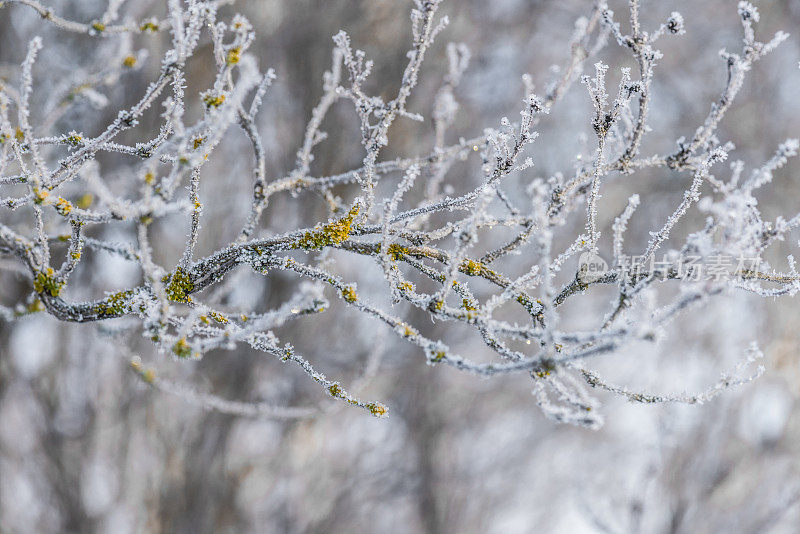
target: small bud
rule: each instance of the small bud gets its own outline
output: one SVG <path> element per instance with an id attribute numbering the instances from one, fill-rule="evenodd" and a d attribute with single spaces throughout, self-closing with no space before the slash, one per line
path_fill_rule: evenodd
<path id="1" fill-rule="evenodd" d="M 754 22 L 758 22 L 760 17 L 759 13 L 756 7 L 748 1 L 741 1 L 738 5 L 738 12 L 743 21 L 747 21 L 751 20 Z"/>
<path id="2" fill-rule="evenodd" d="M 667 28 L 670 33 L 676 35 L 681 35 L 685 33 L 684 19 L 680 13 L 676 12 L 672 12 L 667 22 Z"/>

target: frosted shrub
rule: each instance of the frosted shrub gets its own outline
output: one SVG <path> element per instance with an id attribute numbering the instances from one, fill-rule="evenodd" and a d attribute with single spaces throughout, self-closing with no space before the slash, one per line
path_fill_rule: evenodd
<path id="1" fill-rule="evenodd" d="M 742 351 L 742 364 L 703 393 L 675 395 L 642 394 L 607 382 L 584 365 L 638 342 L 657 343 L 669 323 L 724 292 L 742 290 L 768 297 L 795 295 L 800 279 L 792 256 L 783 271 L 772 268 L 763 257 L 768 248 L 800 225 L 800 216 L 765 221 L 753 196 L 799 149 L 797 140 L 787 140 L 764 165 L 747 173 L 740 161 L 724 167 L 734 146 L 715 135 L 753 64 L 785 40 L 783 32 L 764 42 L 755 35 L 759 13 L 748 1 L 737 4 L 744 35 L 741 50 L 719 52 L 728 78 L 707 116 L 668 153 L 642 154 L 651 108 L 660 105 L 651 92 L 661 56 L 658 42 L 685 34 L 685 22 L 677 11 L 655 29 L 640 23 L 638 0 L 629 1 L 629 24 L 623 25 L 602 0 L 576 23 L 565 65 L 542 93 L 535 90 L 531 74 L 521 77 L 525 93 L 518 118 L 503 118 L 455 144 L 448 144 L 448 130 L 458 113 L 457 90 L 471 57 L 465 45 L 447 44 L 448 69 L 430 107 L 434 136 L 429 152 L 390 160 L 384 157 L 395 122 L 428 120 L 408 106 L 426 56 L 446 33 L 447 19 L 437 13 L 443 0 L 416 0 L 411 15 L 412 38 L 394 94 L 371 95 L 368 80 L 374 65 L 344 31 L 333 36 L 331 67 L 323 76 L 323 94 L 298 145 L 295 169 L 283 176 L 268 176 L 256 117 L 276 75 L 248 52 L 255 32 L 244 16 L 219 17 L 220 1 L 170 0 L 166 19 L 121 19 L 116 1 L 93 22 L 69 21 L 35 0 L 12 0 L 4 10 L 34 9 L 63 36 L 75 32 L 95 38 L 105 47 L 107 62 L 77 66 L 72 81 L 53 80 L 35 68 L 38 58 L 60 44 L 31 36 L 14 81 L 0 81 L 0 240 L 1 268 L 26 273 L 31 293 L 22 302 L 5 302 L 0 315 L 6 321 L 41 311 L 63 321 L 89 323 L 124 318 L 117 328 L 142 332 L 164 354 L 187 360 L 244 344 L 297 366 L 336 399 L 383 417 L 389 410 L 383 403 L 357 397 L 354 389 L 324 375 L 274 331 L 296 318 L 331 313 L 331 298 L 369 317 L 418 349 L 430 365 L 447 366 L 485 377 L 514 373 L 530 375 L 535 400 L 547 416 L 562 422 L 598 427 L 603 421 L 587 385 L 636 401 L 699 403 L 761 374 L 762 368 L 747 369 L 761 355 L 756 345 Z M 200 185 L 221 141 L 237 128 L 246 134 L 252 165 L 252 200 L 234 209 L 247 214 L 236 239 L 203 256 L 194 253 L 203 225 L 204 204 L 222 199 L 200 199 Z M 585 119 L 596 135 L 589 148 L 548 179 L 536 178 L 526 151 L 532 143 L 549 143 L 534 128 L 578 81 L 595 110 Z M 687 176 L 691 183 L 669 217 L 651 230 L 646 247 L 629 251 L 623 238 L 639 204 L 636 175 L 643 168 Z M 336 175 L 313 176 L 314 150 L 330 135 L 321 129 L 330 110 L 341 102 L 354 108 L 360 127 L 361 166 Z M 142 284 L 86 301 L 74 299 L 72 278 L 87 248 L 111 253 L 139 266 Z M 236 309 L 224 304 L 234 270 L 250 269 L 267 277 L 282 271 L 296 276 L 295 293 L 276 309 Z M 276 196 L 315 191 L 329 204 L 330 217 L 310 227 L 280 233 L 264 227 L 262 215 Z M 240 415 L 290 417 L 308 415 L 309 410 L 228 401 L 170 382 L 132 355 L 132 368 L 145 382 L 211 408 Z M 404 301 L 438 323 L 472 329 L 495 357 L 488 361 L 478 352 L 461 354 L 390 305 Z M 596 285 L 615 286 L 615 297 L 591 329 L 577 330 L 559 319 L 559 306 L 574 299 L 591 299 Z M 152 224 L 179 213 L 190 229 L 183 252 L 174 264 L 158 264 Z M 350 254 L 369 259 L 383 276 L 383 295 L 363 292 L 337 269 L 337 259 Z M 106 95 L 108 86 L 125 83 L 125 72 L 159 60 L 159 74 L 125 106 Z M 87 100 L 97 109 L 119 108 L 115 118 L 96 132 L 76 131 L 65 118 L 77 100 Z M 597 208 L 605 186 L 616 179 L 631 191 L 628 204 L 607 230 L 601 226 Z M 187 62 L 210 42 L 214 81 L 198 93 L 187 93 Z M 477 158 L 482 178 L 479 186 L 456 196 L 448 186 L 464 182 L 450 167 Z M 604 46 L 619 46 L 631 55 L 637 67 L 616 69 L 595 59 Z M 691 208 L 699 208 L 707 218 L 680 243 L 669 237 Z M 127 242 L 112 242 L 92 236 L 101 224 L 129 229 Z M 146 49 L 146 33 L 169 32 L 171 44 L 167 52 Z M 98 160 L 112 152 L 127 165 L 107 174 Z M 503 187 L 512 179 L 527 184 L 527 198 L 509 195 Z M 32 94 L 50 90 L 43 107 L 32 109 Z M 160 120 L 157 127 L 141 128 L 144 115 L 155 112 Z M 129 129 L 141 137 L 135 145 L 119 141 Z M 200 102 L 201 117 L 186 113 L 190 102 Z M 621 81 L 612 89 L 605 79 L 612 72 Z M 586 230 L 569 236 L 576 220 Z M 666 295 L 659 287 L 680 288 Z"/>

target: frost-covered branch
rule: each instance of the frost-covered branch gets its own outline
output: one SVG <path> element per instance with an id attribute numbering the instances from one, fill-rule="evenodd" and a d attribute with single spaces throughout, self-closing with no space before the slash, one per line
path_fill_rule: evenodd
<path id="1" fill-rule="evenodd" d="M 786 38 L 781 33 L 765 44 L 755 38 L 758 11 L 746 1 L 738 4 L 745 42 L 741 54 L 723 52 L 729 80 L 696 133 L 672 155 L 643 154 L 650 110 L 658 104 L 651 88 L 662 53 L 654 46 L 661 36 L 685 34 L 684 19 L 676 12 L 652 32 L 642 23 L 640 2 L 629 1 L 631 34 L 625 34 L 604 1 L 597 2 L 565 44 L 565 66 L 538 97 L 530 74 L 523 76 L 524 95 L 517 122 L 504 117 L 456 142 L 446 140 L 458 114 L 457 93 L 469 67 L 470 52 L 463 44 L 447 46 L 447 68 L 433 102 L 429 150 L 384 160 L 397 121 L 426 122 L 412 96 L 426 72 L 422 64 L 445 32 L 447 18 L 439 15 L 443 0 L 416 0 L 411 11 L 411 42 L 393 92 L 374 95 L 368 79 L 375 66 L 344 31 L 334 35 L 330 70 L 323 75 L 322 93 L 297 144 L 294 169 L 272 176 L 257 116 L 277 75 L 249 53 L 256 31 L 242 15 L 221 19 L 216 1 L 170 1 L 166 20 L 115 24 L 120 15 L 116 2 L 93 23 L 69 22 L 35 0 L 16 0 L 62 30 L 121 40 L 124 56 L 112 66 L 83 66 L 82 77 L 95 102 L 114 107 L 102 92 L 104 85 L 148 57 L 132 49 L 131 41 L 138 32 L 168 31 L 172 42 L 159 61 L 154 78 L 93 135 L 68 127 L 70 99 L 34 110 L 31 99 L 44 90 L 35 60 L 59 45 L 33 36 L 19 67 L 17 84 L 0 84 L 0 249 L 2 270 L 27 273 L 31 290 L 24 300 L 0 306 L 3 321 L 42 311 L 64 321 L 83 323 L 126 318 L 163 353 L 182 359 L 199 359 L 211 352 L 245 345 L 296 366 L 334 398 L 382 417 L 389 411 L 381 402 L 360 400 L 277 335 L 286 322 L 352 310 L 414 346 L 429 365 L 445 365 L 486 377 L 517 372 L 530 375 L 536 404 L 552 419 L 597 428 L 603 420 L 584 383 L 626 398 L 646 402 L 701 402 L 748 380 L 725 378 L 707 392 L 693 396 L 652 395 L 609 384 L 584 367 L 605 354 L 623 352 L 635 342 L 655 343 L 672 320 L 725 291 L 742 289 L 766 296 L 792 295 L 800 289 L 800 277 L 790 256 L 786 273 L 768 268 L 763 254 L 800 224 L 800 216 L 765 222 L 752 196 L 799 151 L 796 139 L 781 144 L 774 157 L 742 181 L 742 164 L 735 164 L 727 183 L 712 174 L 734 149 L 715 136 L 753 64 Z M 579 77 L 586 87 L 593 112 L 585 121 L 598 138 L 594 150 L 571 171 L 543 178 L 532 175 L 531 143 L 548 144 L 535 129 Z M 221 199 L 203 196 L 210 165 L 232 130 L 244 133 L 251 196 L 238 210 L 246 216 L 232 241 L 216 239 L 212 250 L 202 247 L 205 206 Z M 638 251 L 622 240 L 640 202 L 636 182 L 627 177 L 644 169 L 656 174 L 679 173 L 689 181 L 683 197 L 667 219 L 652 229 L 649 242 Z M 335 106 L 350 106 L 357 116 L 360 165 L 336 174 L 315 174 L 314 152 L 336 133 L 322 130 Z M 137 360 L 132 367 L 145 382 L 204 407 L 238 415 L 279 418 L 311 417 L 315 410 L 233 402 L 163 378 Z M 79 276 L 86 250 L 107 252 L 138 266 L 141 282 L 125 290 L 82 298 Z M 279 274 L 295 281 L 291 295 L 276 310 L 242 309 L 225 303 L 238 272 L 248 269 L 268 278 Z M 321 195 L 330 217 L 288 230 L 268 227 L 264 215 L 278 196 L 287 202 L 307 190 Z M 589 294 L 599 284 L 617 287 L 611 308 L 588 329 L 574 330 L 558 313 L 564 303 Z M 606 90 L 607 64 L 596 62 L 594 77 L 579 76 L 587 59 L 599 53 L 610 35 L 638 64 L 638 74 L 623 67 L 613 101 Z M 601 191 L 614 180 L 626 180 L 629 201 L 610 227 L 611 243 L 604 242 Z M 410 322 L 421 315 L 445 327 L 470 331 L 493 359 L 455 349 L 438 330 Z M 153 230 L 154 223 L 181 217 L 189 231 L 176 259 Z M 340 266 L 348 256 L 371 264 L 378 275 L 370 290 L 362 290 Z M 189 95 L 188 62 L 209 54 L 207 86 Z M 707 215 L 706 224 L 679 243 L 673 237 L 695 205 Z M 128 241 L 112 242 L 95 231 L 113 223 L 127 223 Z M 474 183 L 453 171 L 456 162 L 474 158 L 481 172 Z M 516 179 L 527 185 L 527 195 L 510 195 L 505 186 Z M 103 162 L 111 154 L 126 164 L 110 173 Z M 655 290 L 664 284 L 681 288 L 659 301 Z M 296 199 L 299 212 L 312 213 L 309 196 Z M 225 180 L 245 179 L 233 168 Z M 722 270 L 721 258 L 740 262 Z M 70 82 L 58 90 L 77 94 Z M 572 259 L 582 258 L 571 279 Z M 400 302 L 417 312 L 406 316 Z M 572 234 L 576 221 L 586 232 Z M 704 197 L 706 182 L 715 190 Z M 698 273 L 701 264 L 715 271 Z"/>

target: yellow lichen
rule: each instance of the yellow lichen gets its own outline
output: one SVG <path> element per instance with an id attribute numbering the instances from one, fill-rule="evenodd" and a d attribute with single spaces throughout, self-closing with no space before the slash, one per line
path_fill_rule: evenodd
<path id="1" fill-rule="evenodd" d="M 172 346 L 172 352 L 181 358 L 188 358 L 192 354 L 191 348 L 185 338 L 181 338 Z"/>
<path id="2" fill-rule="evenodd" d="M 137 373 L 142 380 L 149 384 L 153 383 L 156 377 L 156 373 L 154 369 L 150 368 L 146 369 L 142 367 L 142 363 L 140 357 L 135 357 L 130 361 L 130 365 L 133 370 Z"/>
<path id="3" fill-rule="evenodd" d="M 65 199 L 60 196 L 55 203 L 55 207 L 56 211 L 62 215 L 66 216 L 72 211 L 73 207 L 71 203 Z"/>
<path id="4" fill-rule="evenodd" d="M 145 31 L 156 32 L 159 30 L 159 26 L 156 24 L 152 22 L 149 21 L 142 24 L 139 29 L 144 32 Z"/>
<path id="5" fill-rule="evenodd" d="M 383 417 L 388 413 L 388 409 L 383 405 L 379 403 L 369 403 L 365 405 L 365 406 L 372 415 L 376 417 Z"/>
<path id="6" fill-rule="evenodd" d="M 480 275 L 483 269 L 483 265 L 479 262 L 469 259 L 463 261 L 460 267 L 461 271 L 471 276 L 476 276 Z"/>
<path id="7" fill-rule="evenodd" d="M 217 322 L 221 324 L 226 324 L 229 322 L 228 318 L 221 314 L 213 311 L 209 313 L 209 316 L 215 320 Z"/>
<path id="8" fill-rule="evenodd" d="M 95 31 L 99 32 L 103 32 L 106 28 L 105 24 L 101 22 L 97 21 L 99 22 L 93 22 L 91 26 Z"/>
<path id="9" fill-rule="evenodd" d="M 38 294 L 47 293 L 53 297 L 57 297 L 64 285 L 63 281 L 58 280 L 53 269 L 49 267 L 42 271 L 38 271 L 34 279 L 34 289 Z"/>
<path id="10" fill-rule="evenodd" d="M 405 323 L 400 323 L 399 327 L 401 328 L 402 334 L 405 337 L 411 337 L 416 335 L 417 333 L 411 326 Z"/>
<path id="11" fill-rule="evenodd" d="M 526 294 L 521 294 L 516 297 L 516 301 L 522 305 L 530 314 L 534 312 L 533 302 Z M 540 300 L 535 301 L 541 306 L 542 304 Z"/>
<path id="12" fill-rule="evenodd" d="M 326 246 L 337 245 L 345 241 L 349 238 L 353 222 L 358 212 L 358 206 L 353 206 L 345 217 L 326 224 L 320 227 L 305 233 L 297 242 L 297 246 L 304 249 L 320 249 Z"/>
<path id="13" fill-rule="evenodd" d="M 233 65 L 239 63 L 241 56 L 241 47 L 236 47 L 229 50 L 226 57 L 226 65 Z"/>
<path id="14" fill-rule="evenodd" d="M 212 108 L 216 108 L 220 106 L 225 102 L 226 96 L 223 94 L 217 95 L 209 94 L 204 97 L 203 100 L 204 103 L 208 109 Z"/>
<path id="15" fill-rule="evenodd" d="M 44 203 L 49 193 L 48 191 L 36 188 L 33 193 L 34 197 L 34 204 L 40 205 Z"/>
<path id="16" fill-rule="evenodd" d="M 389 256 L 393 261 L 397 261 L 401 259 L 405 255 L 409 254 L 409 248 L 394 243 L 390 244 L 387 250 Z"/>
<path id="17" fill-rule="evenodd" d="M 45 308 L 43 303 L 39 298 L 35 298 L 27 307 L 26 309 L 28 313 L 35 313 L 39 312 L 44 311 Z"/>
<path id="18" fill-rule="evenodd" d="M 64 142 L 74 147 L 79 147 L 82 141 L 82 136 L 75 133 L 70 134 L 64 137 Z"/>
<path id="19" fill-rule="evenodd" d="M 343 393 L 343 391 L 341 387 L 340 387 L 338 383 L 333 383 L 332 385 L 328 387 L 328 390 L 331 396 L 337 398 L 342 397 Z"/>
<path id="20" fill-rule="evenodd" d="M 201 146 L 203 142 L 204 138 L 202 137 L 198 137 L 193 140 L 193 149 L 195 150 Z"/>
<path id="21" fill-rule="evenodd" d="M 136 56 L 131 55 L 129 55 L 124 58 L 123 63 L 125 67 L 131 68 L 136 65 L 137 60 Z"/>
<path id="22" fill-rule="evenodd" d="M 398 289 L 401 291 L 413 291 L 415 287 L 413 283 L 406 281 L 405 281 L 398 284 Z"/>
<path id="23" fill-rule="evenodd" d="M 349 303 L 353 303 L 357 301 L 358 298 L 353 286 L 347 286 L 341 290 L 341 294 L 345 301 Z"/>

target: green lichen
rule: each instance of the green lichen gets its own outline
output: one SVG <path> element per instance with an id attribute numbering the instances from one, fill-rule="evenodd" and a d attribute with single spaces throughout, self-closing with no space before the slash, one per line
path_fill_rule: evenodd
<path id="1" fill-rule="evenodd" d="M 297 241 L 296 246 L 308 250 L 318 250 L 326 246 L 337 245 L 345 241 L 349 238 L 353 222 L 359 211 L 358 206 L 353 206 L 345 217 L 326 224 L 307 232 Z"/>
<path id="2" fill-rule="evenodd" d="M 62 100 L 62 104 L 73 102 L 75 98 L 86 90 L 91 88 L 91 84 L 85 83 L 75 86 Z"/>
<path id="3" fill-rule="evenodd" d="M 165 288 L 167 296 L 171 301 L 184 303 L 191 301 L 189 295 L 194 291 L 194 285 L 188 272 L 179 267 L 175 272 L 161 280 L 166 284 Z"/>
<path id="4" fill-rule="evenodd" d="M 156 32 L 159 30 L 159 26 L 155 23 L 149 21 L 142 24 L 139 29 L 144 32 L 145 31 Z"/>
<path id="5" fill-rule="evenodd" d="M 105 31 L 106 27 L 107 26 L 103 23 L 98 21 L 99 22 L 94 22 L 91 26 L 94 30 L 101 33 L 101 32 Z"/>
<path id="6" fill-rule="evenodd" d="M 108 296 L 95 306 L 95 310 L 98 315 L 109 317 L 115 317 L 129 313 L 132 310 L 128 301 L 133 294 L 133 290 L 128 290 L 115 293 Z"/>

